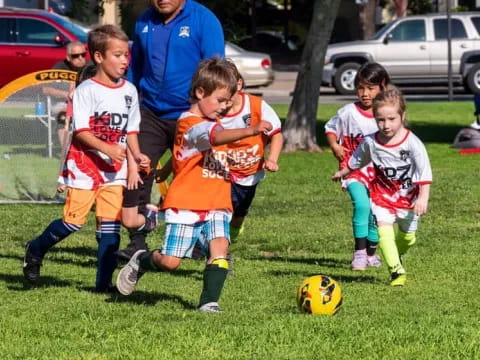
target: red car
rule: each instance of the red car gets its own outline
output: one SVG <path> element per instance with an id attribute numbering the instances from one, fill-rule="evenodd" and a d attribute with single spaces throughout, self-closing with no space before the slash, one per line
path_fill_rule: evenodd
<path id="1" fill-rule="evenodd" d="M 57 62 L 66 58 L 66 46 L 69 42 L 78 41 L 87 44 L 87 31 L 64 17 L 47 11 L 33 9 L 5 8 L 0 8 L 0 87 L 17 78 L 31 72 L 49 69 Z"/>

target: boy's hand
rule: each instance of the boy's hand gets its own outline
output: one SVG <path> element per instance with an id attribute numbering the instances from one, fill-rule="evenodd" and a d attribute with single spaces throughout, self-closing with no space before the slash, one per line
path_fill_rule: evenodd
<path id="1" fill-rule="evenodd" d="M 127 182 L 127 189 L 130 190 L 134 190 L 138 189 L 138 185 L 141 184 L 143 184 L 143 181 L 138 171 L 129 171 Z"/>
<path id="2" fill-rule="evenodd" d="M 418 216 L 422 215 L 426 213 L 428 208 L 428 200 L 422 199 L 424 198 L 418 197 L 413 206 L 413 210 L 414 214 Z"/>
<path id="3" fill-rule="evenodd" d="M 257 135 L 261 133 L 266 133 L 271 130 L 272 130 L 272 124 L 266 121 L 262 121 L 264 120 L 261 121 L 256 125 L 252 127 L 254 134 L 252 135 Z"/>
<path id="4" fill-rule="evenodd" d="M 111 144 L 113 145 L 109 145 L 107 150 L 106 151 L 106 155 L 109 156 L 112 161 L 117 162 L 123 162 L 126 158 L 126 151 L 124 148 L 117 144 Z"/>
<path id="5" fill-rule="evenodd" d="M 277 162 L 273 161 L 274 160 L 267 159 L 264 164 L 264 168 L 269 171 L 273 172 L 277 172 L 279 170 L 279 166 Z"/>
<path id="6" fill-rule="evenodd" d="M 138 165 L 143 171 L 148 173 L 150 170 L 147 172 L 146 170 L 151 168 L 150 167 L 150 161 L 149 157 L 142 153 L 138 153 L 138 154 L 133 155 L 135 160 Z"/>
<path id="7" fill-rule="evenodd" d="M 59 184 L 61 183 L 57 184 L 57 192 L 59 193 L 63 193 L 66 189 L 66 185 L 64 184 Z"/>
<path id="8" fill-rule="evenodd" d="M 332 149 L 334 156 L 338 159 L 336 160 L 340 161 L 340 162 L 344 160 L 344 149 L 342 145 L 336 144 L 336 145 L 332 147 Z"/>
<path id="9" fill-rule="evenodd" d="M 331 179 L 334 181 L 340 181 L 342 179 L 343 175 L 341 170 L 338 171 L 333 174 Z"/>

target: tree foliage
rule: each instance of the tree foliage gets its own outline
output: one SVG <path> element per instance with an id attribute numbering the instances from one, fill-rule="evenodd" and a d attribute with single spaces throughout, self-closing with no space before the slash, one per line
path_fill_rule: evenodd
<path id="1" fill-rule="evenodd" d="M 415 15 L 420 14 L 424 14 L 429 13 L 433 11 L 433 7 L 432 2 L 431 0 L 409 0 L 408 3 L 408 10 L 409 14 Z"/>

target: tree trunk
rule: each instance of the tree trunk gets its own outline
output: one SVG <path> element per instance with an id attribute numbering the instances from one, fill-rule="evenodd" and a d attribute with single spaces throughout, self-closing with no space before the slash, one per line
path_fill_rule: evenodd
<path id="1" fill-rule="evenodd" d="M 340 3 L 340 0 L 315 0 L 312 19 L 306 41 L 300 62 L 300 68 L 297 76 L 293 98 L 288 113 L 283 133 L 285 139 L 284 152 L 290 152 L 299 150 L 312 151 L 322 151 L 317 143 L 316 133 L 317 113 L 322 74 L 324 62 L 324 58 Z"/>
<path id="2" fill-rule="evenodd" d="M 366 40 L 370 39 L 375 33 L 375 20 L 376 0 L 368 0 L 368 2 L 358 5 L 360 10 L 359 14 L 361 27 L 363 32 L 363 39 Z"/>
<path id="3" fill-rule="evenodd" d="M 397 17 L 404 17 L 407 15 L 408 1 L 409 0 L 393 0 L 396 9 L 396 13 Z"/>

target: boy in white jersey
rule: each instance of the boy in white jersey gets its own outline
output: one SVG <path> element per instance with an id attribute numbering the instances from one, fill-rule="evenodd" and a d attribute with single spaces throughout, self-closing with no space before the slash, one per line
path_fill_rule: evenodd
<path id="1" fill-rule="evenodd" d="M 97 68 L 95 75 L 78 86 L 73 95 L 73 137 L 67 154 L 63 171 L 63 180 L 68 190 L 62 218 L 52 222 L 39 237 L 27 243 L 23 269 L 24 275 L 27 280 L 34 283 L 38 281 L 43 258 L 50 248 L 83 226 L 94 202 L 96 206 L 96 215 L 100 222 L 100 239 L 98 249 L 98 260 L 95 292 L 112 292 L 111 279 L 117 264 L 114 252 L 118 249 L 120 238 L 120 220 L 122 204 L 122 193 L 127 176 L 126 147 L 130 151 L 135 162 L 142 167 L 149 167 L 150 159 L 139 151 L 137 136 L 140 120 L 136 87 L 122 79 L 128 64 L 128 37 L 119 27 L 112 25 L 103 25 L 91 31 L 88 37 L 88 48 Z"/>
<path id="2" fill-rule="evenodd" d="M 117 279 L 117 289 L 124 295 L 132 294 L 140 278 L 146 271 L 173 271 L 179 267 L 183 257 L 190 257 L 194 246 L 197 241 L 210 252 L 203 276 L 203 287 L 199 303 L 199 310 L 206 312 L 221 312 L 218 302 L 228 270 L 227 254 L 229 243 L 229 224 L 232 212 L 227 149 L 226 144 L 271 130 L 271 124 L 263 121 L 253 126 L 239 129 L 224 129 L 218 119 L 225 111 L 237 86 L 234 64 L 224 59 L 209 59 L 201 62 L 192 80 L 191 91 L 192 104 L 190 110 L 182 114 L 177 123 L 172 159 L 174 177 L 163 204 L 165 212 L 166 231 L 162 249 L 151 251 L 140 250 L 135 253 L 127 264 L 119 273 Z"/>
<path id="3" fill-rule="evenodd" d="M 375 169 L 375 177 L 371 183 L 371 192 L 372 208 L 378 227 L 380 246 L 391 275 L 391 286 L 403 286 L 406 282 L 406 272 L 402 264 L 401 257 L 416 241 L 415 233 L 418 225 L 419 216 L 426 213 L 428 205 L 430 185 L 432 181 L 432 174 L 429 159 L 424 144 L 405 126 L 406 120 L 405 116 L 406 108 L 404 98 L 398 89 L 390 85 L 385 91 L 381 93 L 374 99 L 373 108 L 379 131 L 365 138 L 348 162 L 348 167 L 336 172 L 333 176 L 332 180 L 339 180 L 355 169 L 359 169 L 372 161 Z M 398 224 L 399 230 L 395 237 L 394 223 Z"/>
<path id="4" fill-rule="evenodd" d="M 372 110 L 372 101 L 375 96 L 384 89 L 389 82 L 389 76 L 385 69 L 378 63 L 366 63 L 359 69 L 355 78 L 355 83 L 358 101 L 344 106 L 325 124 L 325 132 L 328 143 L 339 163 L 339 169 L 345 168 L 351 156 L 362 140 L 364 136 L 377 132 L 378 128 Z M 381 266 L 381 262 L 375 253 L 378 243 L 378 234 L 370 208 L 369 185 L 373 172 L 372 164 L 367 164 L 366 166 L 351 173 L 341 181 L 342 187 L 351 197 L 353 208 L 352 224 L 354 239 L 354 252 L 351 266 L 352 270 L 365 270 L 368 266 L 377 267 Z"/>

